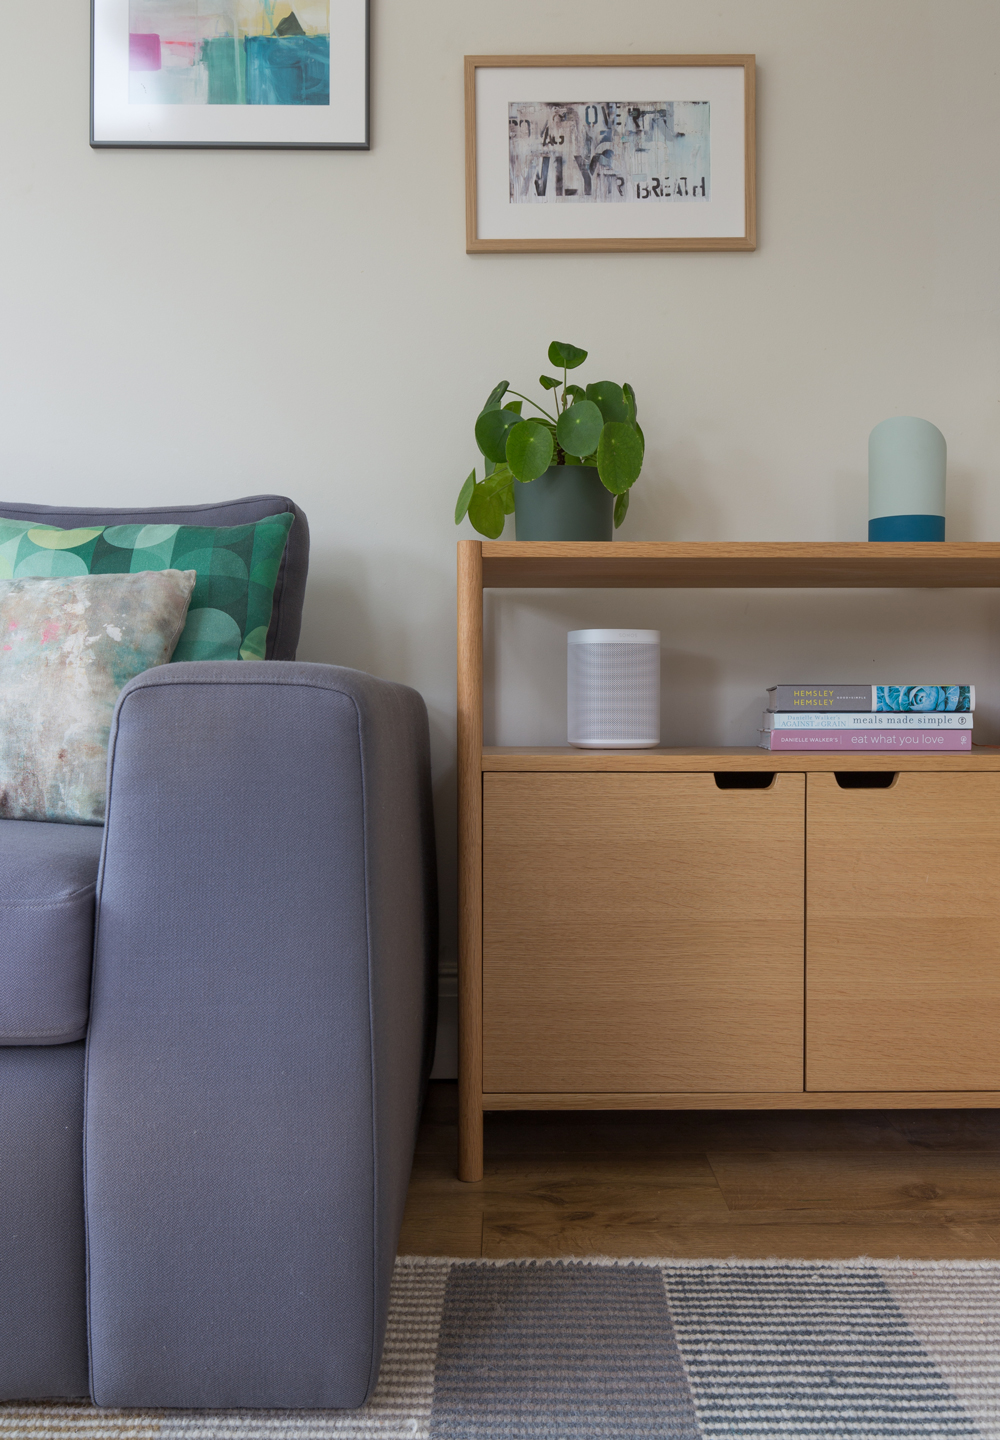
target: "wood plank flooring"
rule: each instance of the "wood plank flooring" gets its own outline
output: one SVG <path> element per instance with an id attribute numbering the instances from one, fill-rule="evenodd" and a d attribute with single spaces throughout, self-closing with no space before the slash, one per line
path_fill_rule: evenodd
<path id="1" fill-rule="evenodd" d="M 492 1258 L 598 1254 L 620 1256 L 839 1258 L 1000 1258 L 1000 1111 L 690 1112 L 510 1112 L 487 1115 L 485 1179 L 469 1185 L 456 1179 L 456 1085 L 434 1081 L 425 1107 L 400 1242 L 400 1253 Z"/>

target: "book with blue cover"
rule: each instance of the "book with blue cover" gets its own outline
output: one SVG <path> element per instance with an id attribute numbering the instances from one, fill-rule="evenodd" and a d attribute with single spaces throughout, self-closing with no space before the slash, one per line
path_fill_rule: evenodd
<path id="1" fill-rule="evenodd" d="M 975 707 L 975 687 L 971 685 L 792 685 L 769 686 L 767 709 L 772 712 L 827 711 L 906 713 L 941 713 L 972 712 Z"/>

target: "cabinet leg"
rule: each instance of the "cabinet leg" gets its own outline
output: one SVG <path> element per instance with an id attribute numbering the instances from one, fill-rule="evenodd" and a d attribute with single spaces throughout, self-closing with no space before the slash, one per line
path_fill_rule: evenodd
<path id="1" fill-rule="evenodd" d="M 459 1112 L 458 1157 L 458 1176 L 461 1181 L 473 1182 L 482 1180 L 484 1171 L 483 1112 L 481 1107 L 460 1097 Z"/>

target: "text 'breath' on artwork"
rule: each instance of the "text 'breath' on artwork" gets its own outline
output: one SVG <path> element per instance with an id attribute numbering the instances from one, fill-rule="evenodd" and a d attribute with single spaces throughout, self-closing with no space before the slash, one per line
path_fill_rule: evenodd
<path id="1" fill-rule="evenodd" d="M 629 203 L 704 201 L 710 198 L 710 106 L 708 101 L 647 101 L 639 102 L 513 102 L 509 104 L 510 203 L 554 203 L 570 202 Z"/>
<path id="2" fill-rule="evenodd" d="M 182 105 L 330 105 L 330 29 L 329 0 L 293 0 L 293 5 L 275 0 L 129 0 L 129 100 L 131 104 Z"/>

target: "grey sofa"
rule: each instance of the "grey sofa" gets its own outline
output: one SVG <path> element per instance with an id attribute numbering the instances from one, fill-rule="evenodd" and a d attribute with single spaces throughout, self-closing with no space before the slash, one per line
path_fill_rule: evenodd
<path id="1" fill-rule="evenodd" d="M 140 512 L 63 510 L 0 504 L 0 515 L 59 525 L 142 523 L 234 524 L 295 508 L 264 662 L 178 663 L 140 674 L 120 695 L 111 735 L 105 827 L 0 820 L 0 1400 L 88 1396 L 103 1407 L 354 1407 L 366 1400 L 377 1377 L 391 1276 L 434 1025 L 435 889 L 426 710 L 415 691 L 343 668 L 294 662 L 308 557 L 306 517 L 282 497 L 265 496 L 218 506 Z"/>

